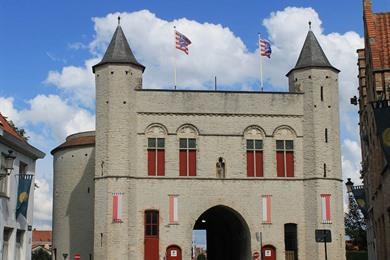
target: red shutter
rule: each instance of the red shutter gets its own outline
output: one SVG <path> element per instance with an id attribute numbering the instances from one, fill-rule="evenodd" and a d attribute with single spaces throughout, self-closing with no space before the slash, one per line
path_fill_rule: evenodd
<path id="1" fill-rule="evenodd" d="M 155 166 L 156 161 L 155 163 L 156 154 L 155 150 L 148 150 L 148 175 L 151 176 L 155 176 L 155 170 L 156 164 Z"/>
<path id="2" fill-rule="evenodd" d="M 284 171 L 284 152 L 282 151 L 277 151 L 276 153 L 277 169 L 277 177 L 283 177 L 285 176 Z"/>
<path id="3" fill-rule="evenodd" d="M 188 151 L 189 155 L 189 176 L 196 176 L 196 150 L 190 150 Z"/>
<path id="4" fill-rule="evenodd" d="M 256 177 L 263 177 L 263 152 L 261 151 L 256 151 Z"/>
<path id="5" fill-rule="evenodd" d="M 247 177 L 254 177 L 254 152 L 252 151 L 247 151 Z"/>
<path id="6" fill-rule="evenodd" d="M 287 177 L 294 177 L 294 153 L 291 151 L 287 151 L 286 154 L 286 173 Z"/>
<path id="7" fill-rule="evenodd" d="M 182 176 L 187 176 L 187 151 L 185 150 L 180 150 L 179 153 L 179 175 Z"/>
<path id="8" fill-rule="evenodd" d="M 165 174 L 165 150 L 162 149 L 157 151 L 157 175 L 160 176 L 164 176 Z"/>
<path id="9" fill-rule="evenodd" d="M 147 260 L 159 260 L 159 238 L 157 237 L 147 237 L 145 238 L 144 259 Z"/>

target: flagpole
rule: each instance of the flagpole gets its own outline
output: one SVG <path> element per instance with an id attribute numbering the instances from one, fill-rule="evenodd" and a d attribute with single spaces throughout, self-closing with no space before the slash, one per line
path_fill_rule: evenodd
<path id="1" fill-rule="evenodd" d="M 174 26 L 174 88 L 176 91 L 176 83 L 177 85 L 176 78 L 176 26 Z"/>
<path id="2" fill-rule="evenodd" d="M 261 91 L 263 91 L 263 71 L 262 61 L 261 46 L 261 42 L 260 44 L 261 37 L 259 32 L 258 34 L 258 41 L 259 53 L 260 73 L 260 83 Z"/>

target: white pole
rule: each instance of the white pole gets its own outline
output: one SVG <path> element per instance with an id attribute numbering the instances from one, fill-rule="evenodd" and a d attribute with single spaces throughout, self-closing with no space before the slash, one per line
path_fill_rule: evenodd
<path id="1" fill-rule="evenodd" d="M 177 85 L 176 78 L 176 26 L 174 26 L 174 88 L 176 91 L 176 83 Z"/>
<path id="2" fill-rule="evenodd" d="M 260 73 L 260 83 L 261 91 L 263 91 L 263 73 L 262 62 L 261 45 L 260 41 L 261 39 L 260 32 L 258 35 L 258 43 L 259 51 Z"/>

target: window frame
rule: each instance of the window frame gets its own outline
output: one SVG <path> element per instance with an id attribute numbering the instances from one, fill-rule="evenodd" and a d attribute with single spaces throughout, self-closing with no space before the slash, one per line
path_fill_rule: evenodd
<path id="1" fill-rule="evenodd" d="M 276 155 L 277 157 L 278 152 L 283 152 L 283 170 L 284 168 L 283 176 L 278 176 L 278 162 L 276 157 L 277 174 L 277 177 L 284 177 L 291 178 L 295 177 L 295 159 L 294 144 L 294 140 L 290 139 L 277 139 L 275 143 L 276 147 L 275 146 Z M 292 153 L 293 166 L 292 171 L 292 176 L 288 176 L 287 173 L 287 155 L 288 153 Z M 283 147 L 282 148 L 278 147 L 278 143 L 279 145 L 281 141 L 283 145 Z M 291 144 L 291 147 L 288 147 L 288 144 Z"/>
<path id="2" fill-rule="evenodd" d="M 149 209 L 144 211 L 144 237 L 147 238 L 159 238 L 159 223 L 160 225 L 159 216 L 159 211 L 155 209 Z M 148 214 L 151 214 L 150 221 L 152 223 L 148 223 Z M 155 216 L 155 222 L 153 222 L 153 214 L 157 214 Z M 150 230 L 150 234 L 148 234 L 148 228 L 146 227 L 151 227 Z M 155 229 L 155 234 L 153 234 L 153 226 Z"/>
<path id="3" fill-rule="evenodd" d="M 192 177 L 197 176 L 197 138 L 193 137 L 180 137 L 179 140 L 179 176 L 182 177 Z M 181 175 L 181 157 L 180 155 L 183 150 L 186 154 L 186 175 Z M 194 174 L 191 175 L 190 170 L 190 151 L 194 151 L 195 153 L 195 165 Z M 193 145 L 190 145 L 190 141 L 194 141 Z M 185 145 L 182 146 L 183 142 L 185 139 Z"/>
<path id="4" fill-rule="evenodd" d="M 9 175 L 5 175 L 7 176 L 3 176 L 0 180 L 0 195 L 7 196 L 8 196 L 8 194 L 9 186 L 8 188 L 9 182 Z M 0 152 L 0 172 L 5 172 L 5 164 L 6 154 L 2 152 Z"/>
<path id="5" fill-rule="evenodd" d="M 147 170 L 148 176 L 165 176 L 165 137 L 148 137 L 147 140 L 147 165 L 148 169 Z M 149 154 L 150 152 L 154 152 L 154 159 L 153 163 L 154 167 L 154 172 L 152 175 L 149 168 L 150 166 L 150 161 Z M 158 158 L 159 156 L 159 151 L 161 152 L 162 150 L 163 154 L 163 162 L 160 162 Z M 159 172 L 159 161 L 162 165 L 162 172 Z M 162 146 L 160 145 L 160 141 L 164 142 L 163 143 Z M 151 143 L 152 139 L 154 142 L 154 144 Z"/>
<path id="6" fill-rule="evenodd" d="M 264 177 L 264 143 L 263 139 L 255 138 L 246 138 L 245 146 L 246 151 L 247 163 L 247 177 L 251 178 L 256 177 Z M 253 176 L 249 176 L 248 166 L 249 162 L 248 161 L 248 152 L 251 152 L 253 157 Z M 259 174 L 259 175 L 256 167 L 257 163 L 257 155 L 256 157 L 257 152 L 261 152 L 261 163 L 262 169 L 260 169 Z M 249 147 L 249 142 L 252 142 L 252 147 Z M 256 144 L 258 142 L 260 143 L 259 147 L 258 148 Z"/>

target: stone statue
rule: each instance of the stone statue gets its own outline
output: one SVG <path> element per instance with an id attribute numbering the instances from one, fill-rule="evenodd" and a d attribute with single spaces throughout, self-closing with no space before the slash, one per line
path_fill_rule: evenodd
<path id="1" fill-rule="evenodd" d="M 226 176 L 225 160 L 221 157 L 219 157 L 217 162 L 216 165 L 216 172 L 217 178 L 225 178 Z"/>

